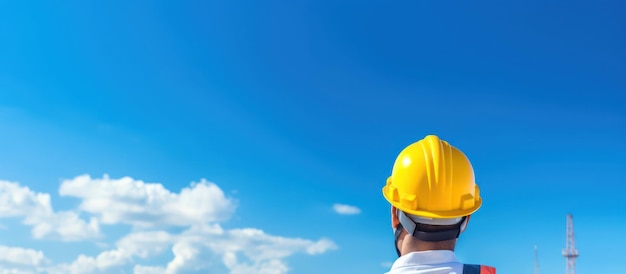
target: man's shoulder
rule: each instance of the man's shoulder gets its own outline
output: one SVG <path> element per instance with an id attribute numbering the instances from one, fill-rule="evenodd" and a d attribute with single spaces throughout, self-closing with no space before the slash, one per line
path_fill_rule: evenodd
<path id="1" fill-rule="evenodd" d="M 389 271 L 384 274 L 424 274 L 435 273 L 439 274 L 443 273 L 474 274 L 496 274 L 496 269 L 493 267 L 485 265 L 453 263 L 454 264 L 439 265 L 435 266 L 431 265 L 414 265 L 408 266 L 394 267 Z"/>

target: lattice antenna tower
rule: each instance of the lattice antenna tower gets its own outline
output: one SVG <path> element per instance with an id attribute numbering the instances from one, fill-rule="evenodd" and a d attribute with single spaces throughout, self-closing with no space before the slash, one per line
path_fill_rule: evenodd
<path id="1" fill-rule="evenodd" d="M 573 218 L 572 214 L 567 214 L 566 227 L 566 248 L 562 251 L 562 255 L 566 258 L 566 274 L 575 274 L 576 272 L 575 267 L 575 263 L 576 259 L 579 255 L 578 251 L 575 247 L 575 242 L 574 229 Z"/>

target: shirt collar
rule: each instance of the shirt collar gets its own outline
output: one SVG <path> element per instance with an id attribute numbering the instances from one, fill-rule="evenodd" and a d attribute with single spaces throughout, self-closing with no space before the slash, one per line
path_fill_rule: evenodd
<path id="1" fill-rule="evenodd" d="M 431 264 L 442 264 L 454 262 L 458 262 L 458 261 L 453 251 L 447 250 L 431 250 L 425 251 L 412 252 L 404 255 L 400 257 L 396 260 L 392 266 L 392 268 L 398 268 L 404 266 L 410 265 Z"/>

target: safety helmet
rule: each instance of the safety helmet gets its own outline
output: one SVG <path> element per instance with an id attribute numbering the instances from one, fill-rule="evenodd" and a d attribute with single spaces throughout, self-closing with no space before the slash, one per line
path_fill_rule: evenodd
<path id="1" fill-rule="evenodd" d="M 408 214 L 433 220 L 440 219 L 455 219 L 470 215 L 478 210 L 482 203 L 478 186 L 475 184 L 473 168 L 467 157 L 458 149 L 434 135 L 428 135 L 423 139 L 412 144 L 402 150 L 395 160 L 391 174 L 382 190 L 384 197 L 396 208 Z"/>

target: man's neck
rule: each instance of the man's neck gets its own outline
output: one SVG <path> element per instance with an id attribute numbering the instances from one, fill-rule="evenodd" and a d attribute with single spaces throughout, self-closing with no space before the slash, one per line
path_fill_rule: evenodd
<path id="1" fill-rule="evenodd" d="M 436 242 L 430 242 L 419 240 L 410 236 L 405 239 L 405 244 L 403 244 L 401 252 L 402 254 L 406 254 L 412 252 L 420 251 L 439 250 L 444 250 L 455 251 L 456 239 L 452 240 Z"/>

